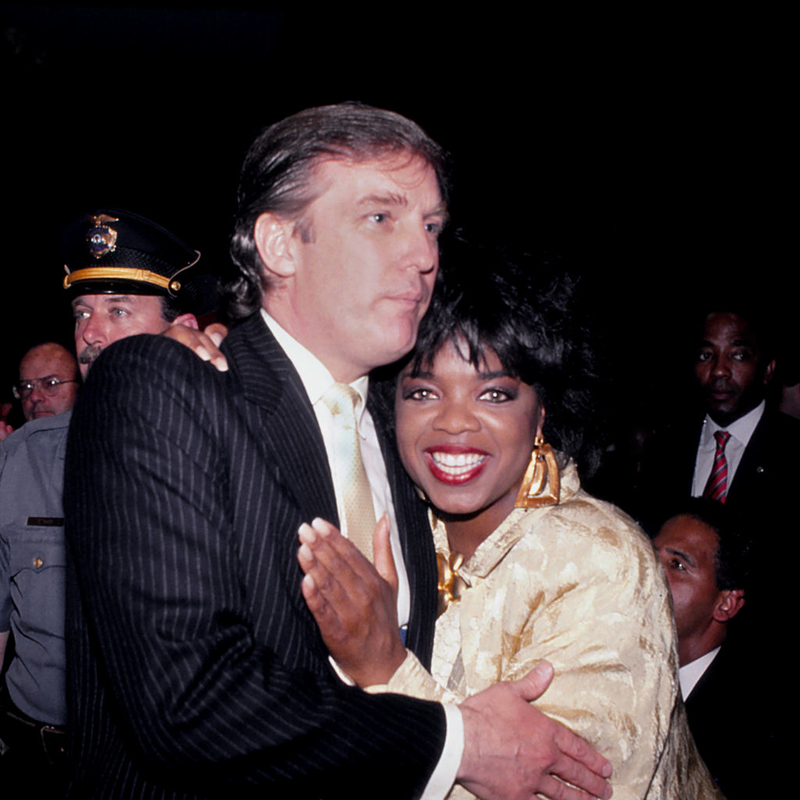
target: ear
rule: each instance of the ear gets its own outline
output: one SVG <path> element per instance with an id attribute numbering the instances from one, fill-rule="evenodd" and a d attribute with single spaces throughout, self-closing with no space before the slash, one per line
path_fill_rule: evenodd
<path id="1" fill-rule="evenodd" d="M 767 365 L 764 374 L 764 384 L 768 384 L 771 380 L 773 376 L 776 365 L 776 362 L 773 358 Z"/>
<path id="2" fill-rule="evenodd" d="M 543 425 L 545 418 L 546 413 L 544 405 L 539 405 L 539 416 L 536 434 L 536 438 L 541 438 L 543 435 Z"/>
<path id="3" fill-rule="evenodd" d="M 717 604 L 712 615 L 714 620 L 721 623 L 726 623 L 736 615 L 741 609 L 745 602 L 745 594 L 743 590 L 739 589 L 733 590 L 724 590 L 720 592 Z"/>
<path id="4" fill-rule="evenodd" d="M 290 221 L 271 213 L 263 213 L 257 218 L 254 228 L 254 239 L 258 253 L 267 271 L 276 277 L 283 278 L 289 277 L 295 273 L 295 263 L 293 255 L 292 241 L 295 224 Z"/>
<path id="5" fill-rule="evenodd" d="M 177 316 L 170 324 L 170 326 L 179 325 L 179 324 L 195 330 L 199 330 L 199 325 L 195 316 L 190 313 Z"/>

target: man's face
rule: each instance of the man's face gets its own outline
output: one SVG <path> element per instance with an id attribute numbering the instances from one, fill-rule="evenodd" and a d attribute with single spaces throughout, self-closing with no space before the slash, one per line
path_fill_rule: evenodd
<path id="1" fill-rule="evenodd" d="M 20 364 L 19 379 L 34 382 L 32 391 L 21 398 L 22 411 L 26 421 L 65 413 L 73 407 L 77 396 L 78 386 L 74 360 L 62 346 L 46 344 L 29 351 L 23 358 Z M 55 394 L 50 395 L 42 389 L 41 379 L 52 378 L 66 382 L 57 386 Z"/>
<path id="2" fill-rule="evenodd" d="M 330 159 L 317 165 L 311 186 L 316 196 L 289 242 L 291 278 L 265 297 L 265 306 L 292 335 L 320 359 L 338 381 L 349 382 L 377 367 L 398 360 L 414 346 L 419 323 L 428 306 L 438 267 L 438 236 L 447 217 L 433 168 L 420 158 L 404 154 L 363 162 Z"/>
<path id="3" fill-rule="evenodd" d="M 680 515 L 667 521 L 662 527 L 654 541 L 654 546 L 665 569 L 672 597 L 679 641 L 699 637 L 711 624 L 715 613 L 723 598 L 723 592 L 718 589 L 714 574 L 714 566 L 719 540 L 715 530 L 696 518 L 686 515 Z"/>
<path id="4" fill-rule="evenodd" d="M 764 397 L 765 386 L 772 377 L 774 362 L 765 363 L 757 341 L 746 320 L 733 313 L 713 313 L 708 316 L 705 321 L 695 364 L 695 374 L 704 396 L 707 411 L 714 421 L 723 426 L 729 425 L 756 407 Z"/>
<path id="5" fill-rule="evenodd" d="M 149 295 L 117 295 L 98 294 L 78 296 L 72 303 L 75 321 L 75 343 L 81 375 L 85 378 L 91 364 L 104 348 L 117 341 L 130 336 L 144 333 L 161 334 L 171 325 L 162 317 L 162 302 L 160 297 Z"/>

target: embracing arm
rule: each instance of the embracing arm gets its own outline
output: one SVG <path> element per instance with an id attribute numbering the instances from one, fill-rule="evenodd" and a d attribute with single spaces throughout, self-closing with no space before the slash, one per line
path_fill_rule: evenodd
<path id="1" fill-rule="evenodd" d="M 302 591 L 333 657 L 362 685 L 390 680 L 382 689 L 447 701 L 459 701 L 464 725 L 465 746 L 456 780 L 483 798 L 529 797 L 534 792 L 556 800 L 582 800 L 591 796 L 610 797 L 610 788 L 604 779 L 611 774 L 609 763 L 570 730 L 529 705 L 546 691 L 553 673 L 549 664 L 540 664 L 514 683 L 502 682 L 466 699 L 440 687 L 412 654 L 398 655 L 396 618 L 392 617 L 393 595 L 393 569 L 386 528 L 379 523 L 374 542 L 375 562 L 378 573 L 332 525 L 316 519 L 312 527 L 304 524 L 299 532 L 301 543 L 297 558 L 306 574 Z M 567 786 L 563 780 L 585 789 L 592 794 Z"/>

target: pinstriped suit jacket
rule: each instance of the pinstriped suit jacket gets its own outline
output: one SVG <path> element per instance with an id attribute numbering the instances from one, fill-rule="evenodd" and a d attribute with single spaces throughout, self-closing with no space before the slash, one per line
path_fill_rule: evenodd
<path id="1" fill-rule="evenodd" d="M 230 333 L 223 345 L 232 370 L 219 374 L 180 345 L 160 337 L 138 336 L 117 343 L 97 361 L 74 413 L 67 459 L 65 493 L 66 530 L 74 569 L 68 596 L 69 683 L 73 797 L 177 798 L 200 797 L 373 797 L 378 786 L 384 797 L 411 798 L 421 792 L 442 750 L 445 726 L 441 706 L 394 695 L 372 696 L 342 685 L 329 669 L 327 653 L 302 599 L 296 555 L 298 525 L 317 516 L 337 521 L 336 504 L 321 435 L 298 375 L 257 314 Z M 407 645 L 429 661 L 435 616 L 435 562 L 427 520 L 396 457 L 384 447 L 411 586 L 412 603 Z"/>

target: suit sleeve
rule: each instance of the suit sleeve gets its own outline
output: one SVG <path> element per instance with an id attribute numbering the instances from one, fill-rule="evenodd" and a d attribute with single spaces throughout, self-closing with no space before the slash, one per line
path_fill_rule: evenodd
<path id="1" fill-rule="evenodd" d="M 177 344 L 155 337 L 134 337 L 119 343 L 96 363 L 75 412 L 68 455 L 66 493 L 67 533 L 76 568 L 79 600 L 97 668 L 108 694 L 105 723 L 136 744 L 132 749 L 143 770 L 206 789 L 212 784 L 235 789 L 290 786 L 297 797 L 368 797 L 374 794 L 376 775 L 393 776 L 385 796 L 410 797 L 420 794 L 437 760 L 444 737 L 444 713 L 438 705 L 390 695 L 378 698 L 342 685 L 328 671 L 327 664 L 294 641 L 304 635 L 304 623 L 289 598 L 275 600 L 276 589 L 297 579 L 296 564 L 274 562 L 278 549 L 247 550 L 254 532 L 236 529 L 234 511 L 278 492 L 275 486 L 232 483 L 229 464 L 245 444 L 232 439 L 226 380 Z M 258 530 L 258 537 L 295 537 L 295 530 Z M 252 586 L 267 585 L 272 593 L 254 597 Z M 92 698 L 77 698 L 77 702 L 92 706 Z"/>

